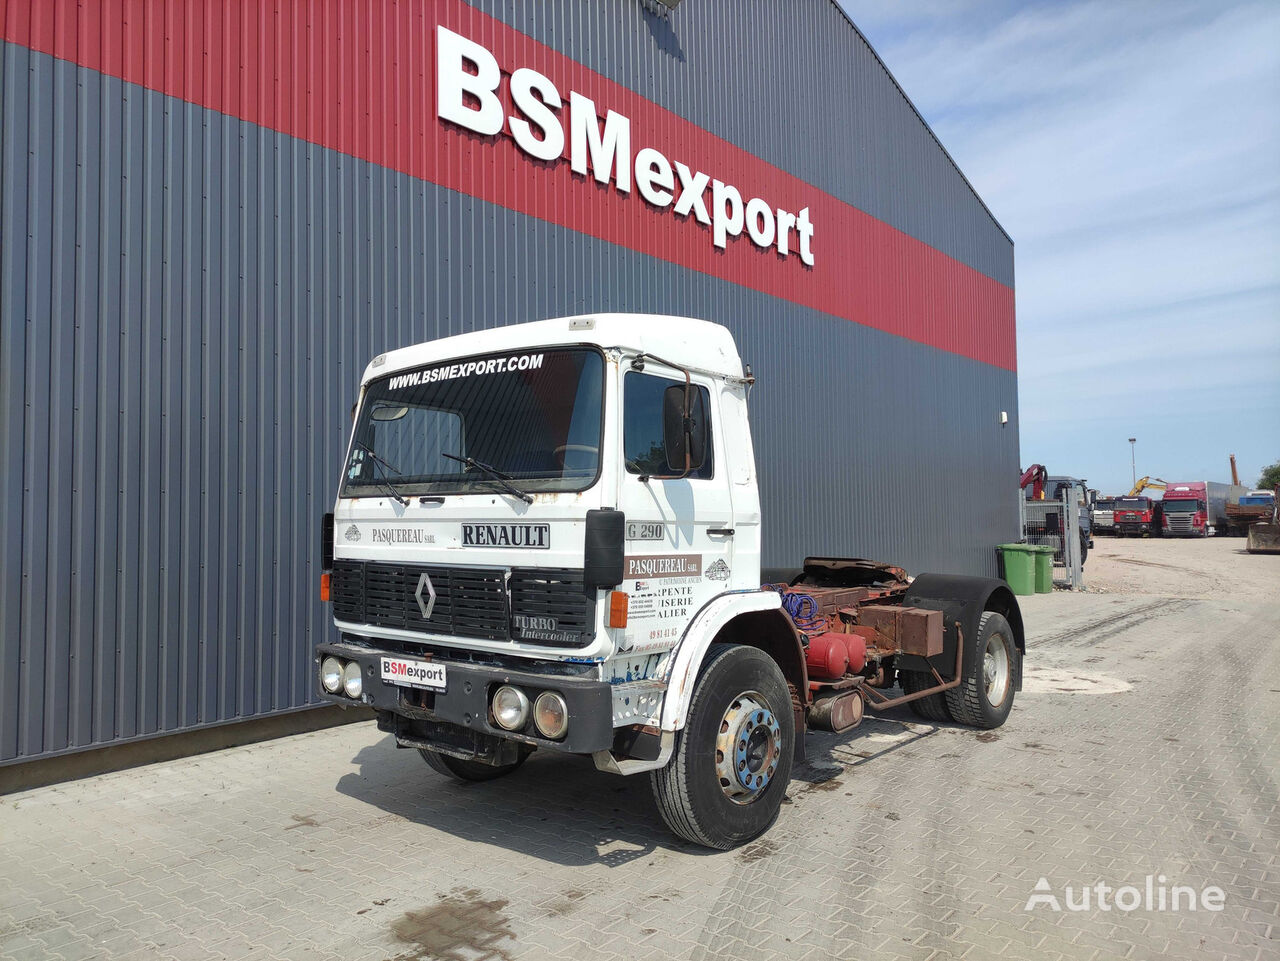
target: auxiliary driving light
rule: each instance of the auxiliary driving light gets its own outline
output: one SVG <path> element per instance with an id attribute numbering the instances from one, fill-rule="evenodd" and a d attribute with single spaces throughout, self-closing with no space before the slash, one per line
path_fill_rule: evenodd
<path id="1" fill-rule="evenodd" d="M 498 725 L 507 730 L 513 731 L 523 728 L 528 719 L 530 707 L 528 697 L 520 689 L 504 685 L 496 690 L 492 699 L 492 712 Z"/>
<path id="2" fill-rule="evenodd" d="M 362 691 L 362 676 L 360 666 L 357 662 L 353 661 L 347 663 L 342 673 L 343 687 L 347 696 L 356 699 L 360 698 Z"/>
<path id="3" fill-rule="evenodd" d="M 341 689 L 343 682 L 343 665 L 337 658 L 330 656 L 324 658 L 321 665 L 321 678 L 323 687 L 328 693 L 336 694 Z"/>
<path id="4" fill-rule="evenodd" d="M 539 732 L 549 739 L 559 739 L 564 736 L 568 725 L 568 712 L 566 702 L 559 694 L 552 692 L 544 692 L 535 700 L 534 721 Z"/>

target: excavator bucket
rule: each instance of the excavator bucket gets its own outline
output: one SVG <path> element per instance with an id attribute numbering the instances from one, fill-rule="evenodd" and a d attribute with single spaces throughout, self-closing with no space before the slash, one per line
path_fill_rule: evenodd
<path id="1" fill-rule="evenodd" d="M 1247 552 L 1257 554 L 1280 554 L 1280 523 L 1271 523 L 1259 522 L 1251 525 L 1248 530 L 1247 537 Z"/>

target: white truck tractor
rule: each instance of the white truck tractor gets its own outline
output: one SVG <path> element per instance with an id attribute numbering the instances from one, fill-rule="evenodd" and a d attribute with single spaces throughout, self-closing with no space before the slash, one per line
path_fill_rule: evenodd
<path id="1" fill-rule="evenodd" d="M 461 335 L 378 355 L 364 372 L 358 409 L 333 513 L 324 517 L 322 597 L 330 601 L 340 639 L 316 648 L 317 683 L 325 700 L 375 709 L 379 727 L 443 775 L 476 782 L 512 773 L 536 749 L 589 755 L 602 772 L 648 775 L 661 816 L 676 834 L 701 845 L 728 849 L 762 834 L 776 819 L 794 764 L 804 760 L 806 728 L 846 732 L 871 711 L 909 703 L 922 718 L 990 728 L 1004 723 L 1021 682 L 1024 636 L 1019 607 L 1005 582 L 994 578 L 922 574 L 855 558 L 810 557 L 788 583 L 762 585 L 759 471 L 777 470 L 773 484 L 798 483 L 784 466 L 755 464 L 747 395 L 754 381 L 726 328 L 686 317 L 604 314 L 542 321 Z"/>

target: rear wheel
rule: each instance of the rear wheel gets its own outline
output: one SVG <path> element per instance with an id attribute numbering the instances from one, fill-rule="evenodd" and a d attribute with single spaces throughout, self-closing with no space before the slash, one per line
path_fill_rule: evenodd
<path id="1" fill-rule="evenodd" d="M 766 653 L 749 646 L 713 645 L 707 654 L 694 689 L 685 726 L 678 734 L 675 751 L 669 765 L 650 774 L 656 805 L 671 831 L 694 843 L 722 850 L 742 844 L 765 832 L 775 821 L 790 778 L 794 743 L 794 721 L 790 691 L 778 665 Z"/>
<path id="2" fill-rule="evenodd" d="M 1021 671 L 1020 654 L 1012 630 L 1004 616 L 994 612 L 984 612 L 975 635 L 964 639 L 961 684 L 945 692 L 946 702 L 952 717 L 959 723 L 986 729 L 999 727 L 1005 722 L 1012 707 L 1016 683 Z"/>
<path id="3" fill-rule="evenodd" d="M 494 780 L 511 773 L 520 767 L 527 758 L 528 752 L 522 752 L 517 761 L 501 765 L 491 765 L 479 761 L 463 759 L 428 749 L 419 749 L 420 754 L 431 768 L 441 774 L 460 781 L 475 782 Z"/>
<path id="4" fill-rule="evenodd" d="M 940 692 L 909 702 L 908 705 L 917 716 L 930 721 L 947 722 L 952 720 L 947 707 L 945 692 Z M 937 682 L 931 673 L 916 671 L 899 670 L 899 682 L 904 694 L 913 694 L 931 687 L 936 686 Z"/>

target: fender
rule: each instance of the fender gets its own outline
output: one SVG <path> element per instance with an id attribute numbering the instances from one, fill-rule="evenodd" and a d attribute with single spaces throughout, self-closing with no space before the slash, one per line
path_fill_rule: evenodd
<path id="1" fill-rule="evenodd" d="M 666 671 L 659 674 L 659 679 L 667 683 L 663 704 L 661 726 L 662 731 L 675 731 L 683 728 L 692 696 L 694 683 L 706 652 L 725 624 L 742 614 L 781 609 L 781 596 L 774 591 L 758 590 L 727 592 L 714 598 L 698 612 L 671 653 Z"/>
<path id="2" fill-rule="evenodd" d="M 908 655 L 898 655 L 898 666 L 913 670 L 925 670 L 930 663 L 945 680 L 952 680 L 955 665 L 957 637 L 955 625 L 958 621 L 965 637 L 972 637 L 977 632 L 980 619 L 985 611 L 999 612 L 1008 620 L 1020 652 L 1025 655 L 1025 632 L 1018 603 L 1007 583 L 1001 579 L 962 575 L 922 574 L 915 578 L 902 601 L 903 606 L 944 611 L 944 641 L 942 653 L 930 659 Z M 1020 671 L 1015 681 L 1015 690 L 1022 690 L 1022 679 Z"/>

